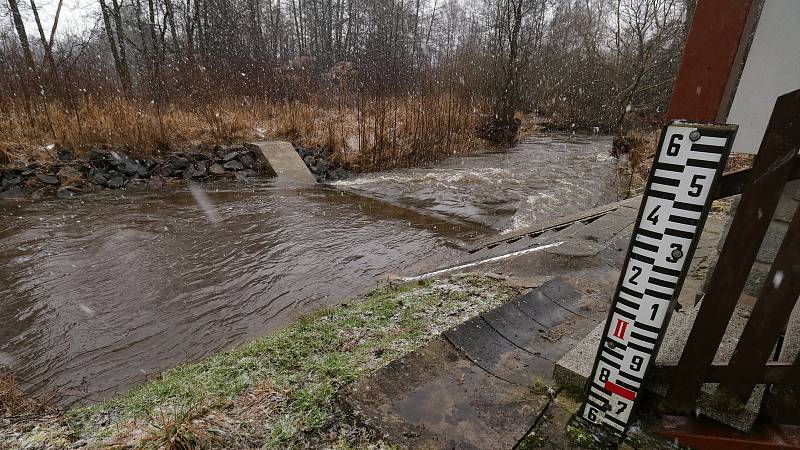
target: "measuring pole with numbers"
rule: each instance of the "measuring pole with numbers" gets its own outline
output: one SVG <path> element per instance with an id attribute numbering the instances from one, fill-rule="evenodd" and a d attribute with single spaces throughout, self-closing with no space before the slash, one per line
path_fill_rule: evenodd
<path id="1" fill-rule="evenodd" d="M 723 172 L 737 128 L 733 125 L 692 124 L 678 121 L 666 126 L 662 132 L 621 275 L 604 330 L 591 375 L 587 382 L 586 400 L 579 414 L 583 419 L 601 426 L 620 438 L 624 433 L 642 388 L 648 370 L 655 358 L 691 261 L 712 202 L 719 178 Z"/>

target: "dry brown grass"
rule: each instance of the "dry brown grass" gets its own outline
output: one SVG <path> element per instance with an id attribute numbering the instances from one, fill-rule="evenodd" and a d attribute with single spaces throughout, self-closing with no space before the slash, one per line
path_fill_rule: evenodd
<path id="1" fill-rule="evenodd" d="M 726 166 L 726 173 L 752 167 L 754 155 L 739 153 L 734 153 L 729 156 Z"/>
<path id="2" fill-rule="evenodd" d="M 7 370 L 0 370 L 0 409 L 4 418 L 37 415 L 42 414 L 54 409 L 57 395 L 57 391 L 52 391 L 40 398 L 34 397 L 20 390 L 12 373 Z"/>
<path id="3" fill-rule="evenodd" d="M 647 132 L 639 131 L 632 131 L 627 133 L 624 137 L 628 145 L 628 150 L 625 154 L 625 159 L 621 159 L 618 169 L 619 188 L 626 197 L 630 197 L 639 194 L 646 184 L 652 164 L 658 141 L 659 135 L 659 130 L 652 130 Z"/>
<path id="4" fill-rule="evenodd" d="M 208 424 L 197 420 L 208 411 L 198 405 L 189 405 L 175 408 L 171 411 L 166 411 L 160 407 L 157 413 L 150 417 L 145 436 L 139 444 L 139 448 L 152 448 L 168 450 L 193 450 L 210 449 L 218 439 L 208 430 Z"/>
<path id="5" fill-rule="evenodd" d="M 475 135 L 475 116 L 469 104 L 447 96 L 411 96 L 406 98 L 385 100 L 368 103 L 360 112 L 357 135 L 348 137 L 348 145 L 343 159 L 357 171 L 372 171 L 398 167 L 417 166 L 457 154 L 465 153 L 474 150 L 481 142 Z"/>
<path id="6" fill-rule="evenodd" d="M 212 409 L 204 407 L 197 403 L 175 407 L 159 407 L 144 420 L 131 419 L 121 422 L 117 427 L 118 432 L 104 440 L 102 445 L 111 448 L 128 448 L 182 450 L 243 448 L 262 448 L 274 425 L 277 408 L 285 407 L 287 397 L 285 393 L 276 390 L 271 380 L 267 379 L 260 383 L 234 399 L 217 403 Z"/>
<path id="7" fill-rule="evenodd" d="M 0 141 L 0 167 L 5 165 L 12 166 L 23 166 L 33 162 L 44 162 L 50 160 L 51 156 L 51 152 L 43 146 L 20 143 L 12 143 Z"/>
<path id="8" fill-rule="evenodd" d="M 520 126 L 517 137 L 518 142 L 541 132 L 542 129 L 547 120 L 535 114 L 529 114 L 517 113 L 516 118 L 520 120 Z"/>
<path id="9" fill-rule="evenodd" d="M 627 133 L 625 137 L 630 144 L 630 150 L 627 154 L 627 162 L 620 164 L 618 171 L 622 182 L 620 186 L 627 190 L 628 196 L 635 195 L 644 189 L 647 182 L 660 135 L 660 130 L 655 129 L 650 131 L 632 131 Z M 729 156 L 725 169 L 726 173 L 752 167 L 753 155 L 734 153 Z"/>
<path id="10" fill-rule="evenodd" d="M 0 114 L 0 136 L 11 145 L 33 148 L 48 144 L 52 144 L 83 150 L 95 145 L 124 146 L 139 152 L 151 152 L 184 144 L 193 140 L 204 141 L 234 140 L 243 138 L 242 132 L 250 125 L 244 118 L 244 111 L 233 103 L 223 102 L 219 104 L 198 106 L 167 105 L 163 106 L 147 102 L 137 102 L 121 97 L 99 99 L 90 96 L 82 98 L 74 108 L 58 103 L 41 104 L 29 114 L 20 107 L 14 107 Z"/>
<path id="11" fill-rule="evenodd" d="M 55 102 L 40 104 L 29 110 L 19 105 L 4 105 L 0 110 L 0 165 L 20 165 L 48 158 L 52 152 L 45 147 L 53 144 L 74 149 L 79 154 L 95 146 L 121 146 L 134 155 L 144 156 L 196 144 L 225 143 L 277 138 L 290 140 L 305 147 L 324 147 L 335 151 L 335 156 L 352 170 L 371 171 L 430 162 L 450 155 L 467 152 L 477 147 L 480 141 L 474 136 L 475 112 L 469 102 L 444 94 L 440 95 L 412 95 L 396 98 L 358 98 L 339 102 L 338 106 L 322 107 L 316 104 L 227 99 L 205 104 L 176 104 L 161 105 L 119 97 L 104 99 L 87 96 L 71 107 Z"/>

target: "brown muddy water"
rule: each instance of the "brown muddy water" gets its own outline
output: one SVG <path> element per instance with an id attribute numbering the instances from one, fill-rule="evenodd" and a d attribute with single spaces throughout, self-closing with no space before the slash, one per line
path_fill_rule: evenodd
<path id="1" fill-rule="evenodd" d="M 27 390 L 37 392 L 59 386 L 67 403 L 96 401 L 118 394 L 168 368 L 253 339 L 286 324 L 297 315 L 367 291 L 392 274 L 411 274 L 436 268 L 464 256 L 451 243 L 469 240 L 616 200 L 615 163 L 607 156 L 612 142 L 607 137 L 548 137 L 532 138 L 508 152 L 454 158 L 432 167 L 366 175 L 332 185 L 296 188 L 271 179 L 247 184 L 225 183 L 201 185 L 199 195 L 184 187 L 106 192 L 69 199 L 0 202 L 0 364 L 11 368 Z"/>
<path id="2" fill-rule="evenodd" d="M 484 224 L 500 231 L 512 231 L 542 220 L 566 215 L 618 200 L 615 185 L 615 161 L 609 154 L 611 139 L 603 137 L 571 136 L 554 135 L 530 138 L 508 152 L 452 158 L 433 167 L 409 169 L 367 175 L 333 183 L 337 186 L 351 189 L 357 192 L 373 193 L 382 198 L 408 206 L 460 217 Z"/>

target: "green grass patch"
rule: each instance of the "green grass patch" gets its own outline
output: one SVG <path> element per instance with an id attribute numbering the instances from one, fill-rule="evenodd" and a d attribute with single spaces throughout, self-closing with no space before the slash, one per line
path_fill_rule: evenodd
<path id="1" fill-rule="evenodd" d="M 110 429 L 119 429 L 121 424 L 152 417 L 154 411 L 185 408 L 189 405 L 201 405 L 210 411 L 231 409 L 247 393 L 267 383 L 280 399 L 269 403 L 271 421 L 265 443 L 267 447 L 283 448 L 304 446 L 320 440 L 336 447 L 349 446 L 354 443 L 331 438 L 329 430 L 333 419 L 333 398 L 340 388 L 423 344 L 446 329 L 513 298 L 517 292 L 494 278 L 470 275 L 460 275 L 403 288 L 392 287 L 379 289 L 353 301 L 305 315 L 286 328 L 229 351 L 222 352 L 197 363 L 178 366 L 123 396 L 98 405 L 67 411 L 73 434 L 95 439 L 116 434 Z M 109 424 L 98 421 L 104 416 L 113 416 Z M 239 427 L 247 432 L 246 423 Z"/>

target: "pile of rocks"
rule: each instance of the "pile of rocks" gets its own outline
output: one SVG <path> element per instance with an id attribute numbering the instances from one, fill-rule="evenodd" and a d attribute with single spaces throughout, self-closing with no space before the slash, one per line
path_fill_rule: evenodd
<path id="1" fill-rule="evenodd" d="M 317 148 L 307 149 L 299 146 L 295 146 L 296 151 L 312 173 L 316 177 L 318 182 L 333 181 L 348 178 L 353 174 L 342 167 L 342 163 L 332 159 L 333 152 L 327 149 L 321 148 Z"/>
<path id="2" fill-rule="evenodd" d="M 166 158 L 134 159 L 121 150 L 106 150 L 95 148 L 79 159 L 69 149 L 60 149 L 54 155 L 52 164 L 32 164 L 22 168 L 0 169 L 0 198 L 25 197 L 28 193 L 38 197 L 49 194 L 68 195 L 91 191 L 98 188 L 118 189 L 137 184 L 162 185 L 165 180 L 183 179 L 201 181 L 212 179 L 229 179 L 244 180 L 262 173 L 274 175 L 270 167 L 258 159 L 256 152 L 252 148 L 216 146 L 212 149 L 173 154 Z"/>

